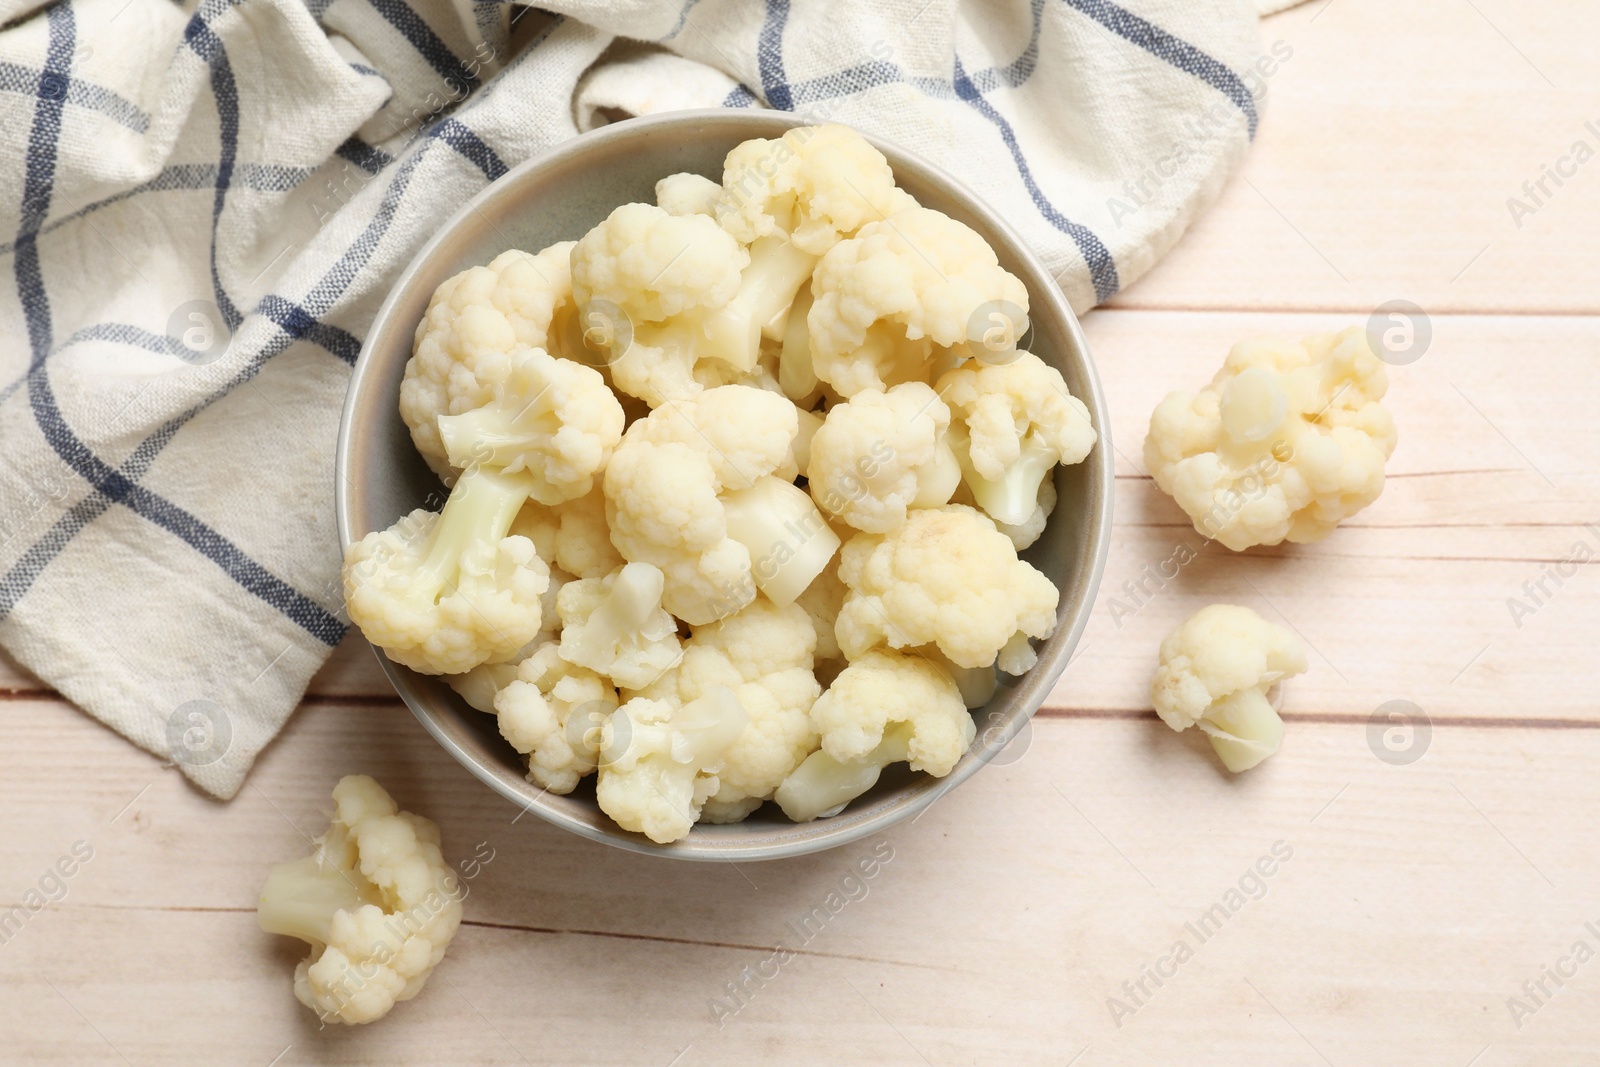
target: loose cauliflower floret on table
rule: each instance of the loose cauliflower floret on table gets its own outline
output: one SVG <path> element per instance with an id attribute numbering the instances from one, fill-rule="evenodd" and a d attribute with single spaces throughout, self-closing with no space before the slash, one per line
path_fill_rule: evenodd
<path id="1" fill-rule="evenodd" d="M 815 375 L 846 398 L 867 389 L 883 390 L 900 382 L 928 380 L 934 358 L 951 350 L 967 351 L 969 329 L 984 306 L 999 303 L 1025 315 L 1029 297 L 1021 281 L 999 266 L 996 255 L 981 236 L 963 224 L 931 209 L 913 208 L 863 227 L 854 237 L 837 243 L 819 262 L 812 283 L 813 304 L 806 320 Z M 1025 332 L 1025 323 L 1017 325 L 1015 336 Z"/>
<path id="2" fill-rule="evenodd" d="M 545 644 L 518 665 L 516 676 L 494 698 L 493 708 L 502 736 L 528 760 L 528 780 L 558 795 L 571 792 L 582 777 L 595 771 L 602 729 L 620 703 L 616 689 L 602 675 L 562 658 L 558 644 Z"/>
<path id="3" fill-rule="evenodd" d="M 1337 524 L 1375 501 L 1384 487 L 1384 465 L 1397 443 L 1394 422 L 1380 402 L 1388 386 L 1383 363 L 1371 352 L 1364 331 L 1356 327 L 1339 334 L 1316 335 L 1296 344 L 1268 337 L 1236 344 L 1213 381 L 1198 393 L 1171 392 L 1154 411 L 1144 450 L 1145 462 L 1158 486 L 1177 501 L 1201 533 L 1238 552 L 1255 545 L 1314 542 L 1327 536 Z"/>
<path id="4" fill-rule="evenodd" d="M 540 634 L 543 596 L 550 582 L 548 567 L 527 538 L 509 534 L 510 526 L 532 489 L 531 476 L 476 468 L 461 475 L 440 514 L 418 509 L 388 529 L 370 533 L 347 549 L 342 574 L 348 616 L 391 660 L 427 674 L 462 674 L 484 663 L 507 660 Z"/>
<path id="5" fill-rule="evenodd" d="M 898 761 L 937 777 L 948 775 L 973 741 L 977 729 L 954 681 L 938 666 L 921 655 L 877 649 L 851 662 L 812 707 L 811 720 L 821 739 L 821 750 L 807 757 L 779 788 L 775 798 L 787 816 L 798 823 L 833 814 L 874 785 L 885 766 Z"/>
<path id="6" fill-rule="evenodd" d="M 1266 621 L 1249 608 L 1219 604 L 1206 607 L 1186 621 L 1163 641 L 1150 695 L 1155 709 L 1168 726 L 1180 732 L 1195 724 L 1207 733 L 1215 750 L 1229 771 L 1238 773 L 1257 765 L 1280 748 L 1285 727 L 1266 696 L 1274 683 L 1307 670 L 1307 654 L 1302 642 L 1289 630 Z"/>
<path id="7" fill-rule="evenodd" d="M 695 630 L 684 650 L 682 662 L 639 695 L 679 705 L 695 701 L 723 685 L 733 692 L 750 718 L 745 730 L 725 754 L 716 791 L 706 800 L 701 819 L 710 822 L 736 822 L 745 818 L 760 805 L 817 745 L 808 713 L 821 690 L 812 672 L 815 635 L 809 614 L 796 603 L 780 607 L 761 597 L 735 615 Z"/>
<path id="8" fill-rule="evenodd" d="M 1054 632 L 1059 593 L 1049 579 L 1017 556 L 1011 541 L 982 513 L 958 504 L 911 511 L 904 526 L 887 535 L 857 534 L 842 549 L 839 577 L 849 589 L 835 628 L 840 647 L 852 662 L 880 644 L 899 650 L 933 643 L 955 665 L 966 668 L 986 667 L 1001 659 L 1001 667 L 1015 674 L 1032 666 L 1026 638 L 1047 638 Z"/>
<path id="9" fill-rule="evenodd" d="M 641 690 L 677 664 L 682 654 L 675 619 L 660 606 L 664 583 L 663 573 L 650 563 L 630 562 L 602 579 L 588 579 L 567 584 L 557 601 L 562 623 L 560 650 L 562 658 L 610 678 L 619 687 Z"/>
<path id="10" fill-rule="evenodd" d="M 622 408 L 599 372 L 574 361 L 555 358 L 541 349 L 514 350 L 508 375 L 496 385 L 490 400 L 479 408 L 438 418 L 438 430 L 451 464 L 459 469 L 481 464 L 509 472 L 526 472 L 532 481 L 531 497 L 542 504 L 554 505 L 589 494 L 620 438 L 625 424 Z"/>
<path id="11" fill-rule="evenodd" d="M 460 923 L 462 893 L 453 872 L 441 855 L 439 830 L 431 820 L 399 810 L 390 795 L 369 776 L 344 776 L 333 790 L 335 815 L 310 856 L 272 867 L 259 898 L 258 921 L 265 932 L 299 938 L 312 946 L 311 955 L 296 966 L 294 995 L 326 1022 L 357 1024 L 379 1020 L 398 1002 L 417 995 L 445 953 Z"/>
<path id="12" fill-rule="evenodd" d="M 1042 507 L 1042 484 L 1051 478 L 1056 466 L 1080 463 L 1089 453 L 1098 439 L 1084 404 L 1070 394 L 1061 373 L 1031 353 L 1021 352 L 1005 363 L 973 362 L 944 374 L 938 381 L 939 394 L 949 403 L 953 417 L 951 438 L 968 487 L 976 503 L 999 524 L 1021 528 L 1031 526 Z"/>
<path id="13" fill-rule="evenodd" d="M 867 390 L 832 408 L 811 440 L 806 472 L 810 493 L 824 511 L 858 530 L 885 534 L 905 522 L 908 509 L 940 506 L 947 503 L 960 482 L 961 470 L 947 439 L 951 411 L 929 384 L 918 382 L 895 385 L 886 392 Z"/>
<path id="14" fill-rule="evenodd" d="M 775 598 L 797 596 L 826 565 L 838 541 L 804 491 L 794 486 L 793 445 L 799 423 L 794 405 L 780 395 L 744 386 L 723 386 L 688 400 L 664 405 L 628 428 L 606 471 L 604 487 L 612 542 L 627 561 L 651 563 L 665 573 L 664 608 L 692 626 L 711 622 L 749 604 L 759 586 Z"/>
<path id="15" fill-rule="evenodd" d="M 657 407 L 671 399 L 689 398 L 702 390 L 693 374 L 698 360 L 720 354 L 710 349 L 704 318 L 730 302 L 740 288 L 741 272 L 750 260 L 747 252 L 712 219 L 703 215 L 674 215 L 649 204 L 624 204 L 577 242 L 572 251 L 573 288 L 582 321 L 600 331 L 592 334 L 605 350 L 612 382 L 618 389 Z"/>
<path id="16" fill-rule="evenodd" d="M 473 267 L 444 281 L 436 290 L 415 335 L 414 350 L 402 378 L 399 409 L 419 453 L 440 477 L 449 477 L 452 471 L 435 422 L 438 417 L 476 409 L 489 402 L 496 386 L 510 373 L 510 353 L 519 346 L 540 348 L 565 358 L 579 358 L 582 348 L 574 316 L 570 262 L 573 241 L 551 245 L 536 255 L 515 249 L 504 252 L 486 266 Z"/>
<path id="17" fill-rule="evenodd" d="M 705 803 L 720 787 L 718 775 L 729 749 L 745 730 L 749 717 L 731 689 L 721 685 L 695 701 L 683 705 L 642 697 L 632 698 L 610 717 L 602 730 L 597 795 L 598 806 L 623 829 L 643 833 L 657 843 L 668 844 L 689 834 Z"/>

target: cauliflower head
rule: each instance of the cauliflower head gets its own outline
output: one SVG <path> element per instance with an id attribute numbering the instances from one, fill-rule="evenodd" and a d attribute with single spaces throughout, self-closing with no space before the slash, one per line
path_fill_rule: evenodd
<path id="1" fill-rule="evenodd" d="M 822 552 L 831 533 L 803 491 L 788 483 L 795 477 L 793 443 L 799 426 L 795 407 L 781 395 L 745 386 L 731 385 L 709 390 L 690 400 L 663 405 L 628 428 L 605 473 L 604 490 L 612 542 L 626 561 L 651 563 L 665 574 L 663 606 L 674 616 L 696 626 L 735 612 L 754 599 L 758 583 L 795 585 L 796 596 L 825 565 L 833 550 Z M 773 549 L 775 542 L 787 546 L 782 553 Z"/>
<path id="2" fill-rule="evenodd" d="M 983 307 L 999 301 L 1026 312 L 1029 297 L 1022 282 L 999 266 L 997 257 L 982 237 L 965 225 L 935 210 L 913 208 L 862 227 L 856 235 L 833 246 L 818 264 L 811 287 L 813 302 L 807 320 L 813 373 L 845 397 L 907 381 L 927 381 L 930 363 L 941 351 L 967 347 L 969 326 Z"/>
<path id="3" fill-rule="evenodd" d="M 709 822 L 737 822 L 755 810 L 817 745 L 808 713 L 821 690 L 812 672 L 816 636 L 809 615 L 797 603 L 779 607 L 762 596 L 736 614 L 695 630 L 684 650 L 681 664 L 639 695 L 676 704 L 691 703 L 724 686 L 732 691 L 749 716 L 748 726 L 726 752 L 718 777 L 719 787 L 707 799 L 700 818 Z"/>
<path id="4" fill-rule="evenodd" d="M 1072 465 L 1085 459 L 1097 440 L 1086 406 L 1070 393 L 1060 372 L 1029 352 L 1020 352 L 1004 364 L 974 361 L 944 374 L 938 381 L 939 394 L 948 401 L 960 430 L 953 436 L 969 488 L 977 504 L 999 524 L 1017 527 L 1026 526 L 1040 505 L 1041 487 L 1058 464 Z"/>
<path id="5" fill-rule="evenodd" d="M 1375 501 L 1384 487 L 1384 465 L 1396 445 L 1394 421 L 1380 402 L 1388 387 L 1384 364 L 1372 353 L 1362 328 L 1352 328 L 1341 333 L 1316 335 L 1297 344 L 1264 337 L 1235 345 L 1214 380 L 1197 394 L 1171 392 L 1154 411 L 1144 449 L 1145 462 L 1158 486 L 1173 497 L 1202 534 L 1237 552 L 1256 545 L 1317 542 L 1344 520 Z"/>
<path id="6" fill-rule="evenodd" d="M 885 766 L 898 761 L 937 777 L 947 776 L 973 742 L 977 728 L 954 681 L 943 669 L 922 655 L 881 650 L 871 651 L 850 663 L 812 707 L 811 719 L 821 739 L 821 749 L 807 758 L 779 787 L 775 798 L 788 817 L 798 822 L 834 814 L 874 785 Z"/>
<path id="7" fill-rule="evenodd" d="M 733 691 L 723 686 L 692 702 L 683 705 L 641 697 L 631 699 L 609 718 L 602 732 L 597 791 L 598 806 L 624 829 L 643 833 L 656 843 L 667 844 L 687 836 L 707 799 L 719 790 L 718 776 L 727 752 L 745 730 L 749 718 Z"/>
<path id="8" fill-rule="evenodd" d="M 601 731 L 619 703 L 617 692 L 603 676 L 561 657 L 558 645 L 547 642 L 518 664 L 515 677 L 494 698 L 493 707 L 501 734 L 520 753 L 528 757 L 528 780 L 551 792 L 559 794 L 571 793 L 582 777 L 595 771 Z"/>
<path id="9" fill-rule="evenodd" d="M 448 478 L 452 472 L 436 423 L 437 417 L 471 411 L 491 401 L 495 387 L 510 373 L 510 352 L 519 347 L 535 347 L 572 359 L 582 347 L 576 332 L 569 261 L 574 242 L 561 242 L 534 255 L 512 248 L 486 266 L 475 266 L 444 281 L 435 292 L 415 334 L 413 354 L 405 369 L 400 391 L 399 410 L 418 451 L 437 475 Z"/>
<path id="10" fill-rule="evenodd" d="M 1279 681 L 1307 670 L 1306 648 L 1294 634 L 1245 607 L 1217 603 L 1197 612 L 1167 637 L 1160 647 L 1159 663 L 1151 685 L 1151 702 L 1164 722 L 1178 732 L 1196 724 L 1207 733 L 1216 752 L 1230 771 L 1237 773 L 1257 765 L 1280 748 L 1284 726 L 1266 694 Z"/>
<path id="11" fill-rule="evenodd" d="M 904 526 L 886 535 L 859 533 L 843 546 L 838 575 L 848 591 L 835 626 L 841 650 L 852 662 L 879 645 L 901 650 L 933 643 L 955 665 L 966 668 L 989 667 L 1017 634 L 1042 639 L 1054 633 L 1059 593 L 1050 580 L 1018 556 L 1011 542 L 984 514 L 962 505 L 949 505 L 939 508 L 912 510 Z"/>
<path id="12" fill-rule="evenodd" d="M 725 159 L 722 194 L 714 209 L 723 227 L 746 245 L 773 234 L 785 236 L 806 252 L 818 257 L 843 238 L 851 236 L 866 225 L 917 205 L 913 198 L 895 186 L 893 173 L 882 154 L 850 127 L 834 124 L 793 128 L 777 139 L 750 139 L 736 146 Z"/>
<path id="13" fill-rule="evenodd" d="M 388 793 L 369 775 L 344 776 L 332 791 L 336 811 L 310 856 L 272 867 L 260 895 L 257 918 L 263 931 L 302 939 L 312 946 L 312 954 L 295 968 L 295 996 L 326 1022 L 363 1024 L 382 1018 L 396 1003 L 417 995 L 448 948 L 461 920 L 461 887 L 441 853 L 439 831 L 431 820 L 400 810 Z"/>
<path id="14" fill-rule="evenodd" d="M 660 606 L 664 583 L 663 572 L 649 563 L 627 563 L 603 578 L 574 581 L 564 587 L 557 601 L 562 624 L 560 654 L 564 659 L 610 678 L 617 686 L 629 689 L 644 689 L 677 663 L 682 655 L 675 619 Z"/>
<path id="15" fill-rule="evenodd" d="M 549 506 L 589 494 L 621 436 L 624 424 L 623 410 L 599 371 L 574 361 L 556 358 L 537 348 L 514 350 L 508 375 L 494 388 L 492 401 L 479 408 L 438 418 L 438 430 L 451 464 L 459 469 L 480 463 L 509 472 L 526 471 L 532 481 L 531 498 Z"/>
<path id="16" fill-rule="evenodd" d="M 961 470 L 947 440 L 951 411 L 929 384 L 917 382 L 895 385 L 886 392 L 868 389 L 831 408 L 811 441 L 806 472 L 811 495 L 825 512 L 861 531 L 887 534 L 904 523 L 909 508 L 934 507 L 947 503 L 960 482 Z"/>
<path id="17" fill-rule="evenodd" d="M 509 659 L 540 634 L 543 596 L 550 582 L 549 569 L 528 538 L 507 533 L 532 488 L 529 476 L 476 468 L 461 474 L 441 513 L 417 509 L 388 529 L 370 533 L 347 549 L 342 574 L 347 614 L 368 639 L 392 660 L 425 674 L 462 674 L 481 664 Z"/>

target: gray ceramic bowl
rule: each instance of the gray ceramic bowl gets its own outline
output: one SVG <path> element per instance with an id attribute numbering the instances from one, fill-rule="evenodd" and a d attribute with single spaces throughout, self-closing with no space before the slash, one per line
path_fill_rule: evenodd
<path id="1" fill-rule="evenodd" d="M 1055 473 L 1060 502 L 1041 540 L 1024 554 L 1061 589 L 1058 630 L 1039 650 L 1039 663 L 1027 676 L 1001 688 L 977 717 L 979 739 L 950 775 L 940 780 L 892 767 L 876 787 L 838 816 L 797 826 L 767 805 L 741 825 L 697 825 L 685 840 L 665 847 L 618 828 L 596 807 L 591 779 L 569 796 L 552 795 L 527 782 L 518 755 L 500 737 L 493 719 L 470 708 L 444 684 L 379 657 L 398 693 L 427 730 L 472 773 L 511 802 L 584 837 L 633 850 L 693 860 L 754 860 L 792 856 L 849 843 L 914 815 L 978 771 L 1022 729 L 1062 673 L 1087 621 L 1108 550 L 1112 515 L 1113 467 L 1105 403 L 1080 327 L 1051 277 L 1014 230 L 944 171 L 889 144 L 879 143 L 902 186 L 919 200 L 972 226 L 997 251 L 1001 264 L 1027 284 L 1033 329 L 1026 346 L 1062 371 L 1073 394 L 1085 401 L 1101 440 L 1085 463 Z M 514 246 L 534 252 L 553 242 L 577 238 L 625 201 L 653 202 L 655 181 L 673 172 L 692 171 L 720 180 L 723 158 L 734 145 L 751 137 L 777 137 L 802 121 L 788 113 L 730 110 L 683 112 L 621 122 L 565 143 L 496 180 L 449 219 L 406 269 L 378 313 L 354 370 L 340 428 L 336 484 L 338 529 L 343 547 L 421 505 L 442 488 L 413 449 L 397 410 L 398 390 L 415 331 L 433 291 L 445 278 Z"/>

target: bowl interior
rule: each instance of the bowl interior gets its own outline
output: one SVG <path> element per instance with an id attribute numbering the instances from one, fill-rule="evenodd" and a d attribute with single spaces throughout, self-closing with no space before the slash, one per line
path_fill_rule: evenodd
<path id="1" fill-rule="evenodd" d="M 1003 266 L 1027 284 L 1032 328 L 1023 345 L 1061 370 L 1073 394 L 1086 402 L 1101 440 L 1087 461 L 1055 472 L 1059 503 L 1041 539 L 1023 554 L 1061 589 L 1058 630 L 1039 650 L 1039 664 L 1023 678 L 1007 680 L 987 707 L 974 712 L 979 738 L 951 775 L 941 780 L 891 767 L 874 789 L 836 817 L 796 826 L 767 805 L 744 823 L 725 826 L 697 825 L 685 841 L 662 847 L 618 828 L 596 807 L 591 779 L 569 796 L 550 795 L 525 780 L 519 757 L 500 736 L 493 718 L 469 708 L 446 684 L 380 658 L 397 691 L 427 729 L 467 768 L 511 801 L 578 834 L 627 848 L 688 859 L 761 859 L 800 854 L 853 841 L 914 814 L 973 773 L 1011 740 L 1048 694 L 1069 659 L 1091 609 L 1110 538 L 1112 454 L 1102 393 L 1076 320 L 1049 275 L 1010 228 L 945 173 L 889 144 L 879 143 L 902 186 L 922 203 L 967 223 L 991 244 Z M 438 509 L 446 492 L 414 450 L 397 410 L 399 386 L 415 329 L 436 286 L 458 271 L 487 262 L 509 247 L 536 251 L 556 241 L 576 239 L 625 201 L 654 202 L 654 183 L 668 174 L 687 170 L 720 180 L 723 158 L 735 144 L 752 137 L 775 137 L 800 121 L 780 112 L 687 112 L 622 122 L 576 139 L 512 171 L 479 194 L 446 223 L 402 275 L 374 322 L 354 373 L 341 427 L 336 488 L 342 546 L 422 505 Z"/>

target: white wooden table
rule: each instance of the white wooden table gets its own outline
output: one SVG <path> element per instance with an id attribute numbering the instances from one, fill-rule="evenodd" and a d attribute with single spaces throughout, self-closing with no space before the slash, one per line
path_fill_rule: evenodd
<path id="1" fill-rule="evenodd" d="M 1582 0 L 1526 5 L 1507 0 L 1321 1 L 1264 22 L 1263 40 L 1290 43 L 1253 156 L 1217 206 L 1154 273 L 1085 321 L 1109 394 L 1119 450 L 1118 531 L 1098 610 L 1077 660 L 1021 745 L 917 821 L 882 837 L 893 858 L 784 966 L 718 1025 L 711 1003 L 792 934 L 787 925 L 821 905 L 871 843 L 774 865 L 692 866 L 620 853 L 524 818 L 453 763 L 392 697 L 364 644 L 348 640 L 235 802 L 218 805 L 15 669 L 5 675 L 6 743 L 0 747 L 0 899 L 15 904 L 79 840 L 94 850 L 55 902 L 0 946 L 0 1061 L 86 1063 L 922 1064 L 1562 1065 L 1600 1062 L 1600 962 L 1562 963 L 1578 940 L 1600 952 L 1600 660 L 1595 568 L 1581 565 L 1518 625 L 1506 603 L 1579 545 L 1600 553 L 1595 414 L 1600 407 L 1600 161 L 1588 163 L 1518 228 L 1505 202 L 1580 138 L 1600 149 L 1599 11 Z M 1129 601 L 1121 586 L 1196 537 L 1137 464 L 1146 418 L 1163 390 L 1207 378 L 1233 340 L 1260 332 L 1340 328 L 1401 297 L 1429 311 L 1435 338 L 1422 360 L 1393 371 L 1390 404 L 1402 432 L 1384 497 L 1325 543 L 1233 555 L 1209 547 L 1153 596 Z M 471 883 L 466 924 L 426 992 L 374 1027 L 324 1030 L 289 994 L 296 944 L 259 933 L 252 913 L 265 864 L 298 854 L 323 826 L 333 780 L 356 769 L 376 774 L 406 805 L 438 820 L 453 858 L 485 841 L 495 857 Z M 1171 734 L 1149 712 L 1145 689 L 1159 637 L 1188 613 L 1214 599 L 1242 602 L 1295 627 L 1314 649 L 1311 670 L 1288 689 L 1284 752 L 1244 778 L 1225 777 L 1198 736 Z M 1369 743 L 1369 716 L 1392 699 L 1415 702 L 1430 722 L 1425 755 L 1408 765 L 1380 760 Z M 1241 905 L 1197 934 L 1190 928 L 1217 903 Z"/>

